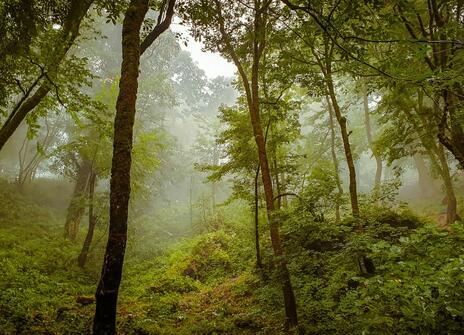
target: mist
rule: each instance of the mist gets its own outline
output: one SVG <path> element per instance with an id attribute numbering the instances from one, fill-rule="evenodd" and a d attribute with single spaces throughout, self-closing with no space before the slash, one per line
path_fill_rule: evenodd
<path id="1" fill-rule="evenodd" d="M 460 1 L 419 3 L 411 1 L 388 4 L 354 1 L 317 2 L 260 0 L 256 1 L 146 0 L 116 1 L 34 1 L 30 3 L 6 0 L 0 7 L 0 266 L 0 334 L 461 334 L 463 327 L 462 290 L 464 242 L 462 223 L 464 147 L 463 61 L 463 7 Z"/>

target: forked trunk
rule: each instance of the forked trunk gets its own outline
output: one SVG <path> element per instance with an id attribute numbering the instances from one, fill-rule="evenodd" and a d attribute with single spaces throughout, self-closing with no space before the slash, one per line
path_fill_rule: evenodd
<path id="1" fill-rule="evenodd" d="M 242 65 L 241 61 L 235 51 L 234 47 L 231 45 L 230 36 L 225 28 L 223 15 L 221 11 L 221 5 L 219 1 L 215 1 L 216 6 L 219 11 L 218 23 L 220 32 L 226 45 L 226 50 L 234 61 L 242 80 L 246 95 L 247 103 L 253 132 L 258 151 L 258 157 L 261 173 L 263 185 L 268 219 L 270 228 L 271 242 L 275 257 L 278 263 L 278 270 L 283 292 L 285 308 L 286 320 L 285 324 L 287 328 L 293 328 L 298 326 L 296 303 L 286 259 L 280 236 L 279 226 L 277 219 L 274 215 L 275 210 L 273 189 L 269 163 L 266 151 L 266 146 L 260 116 L 259 81 L 259 74 L 260 60 L 264 50 L 266 41 L 265 28 L 267 20 L 267 11 L 270 1 L 259 2 L 255 2 L 254 30 L 253 39 L 253 47 L 251 73 L 251 86 L 249 76 Z"/>

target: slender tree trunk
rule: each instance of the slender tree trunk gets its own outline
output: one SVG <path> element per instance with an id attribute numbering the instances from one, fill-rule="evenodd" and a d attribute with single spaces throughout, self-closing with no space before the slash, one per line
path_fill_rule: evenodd
<path id="1" fill-rule="evenodd" d="M 381 158 L 374 149 L 373 140 L 373 134 L 370 119 L 369 109 L 368 102 L 368 94 L 365 88 L 363 97 L 364 113 L 364 118 L 367 140 L 371 150 L 376 162 L 376 172 L 374 182 L 374 190 L 378 192 L 379 191 L 382 175 L 382 162 Z"/>
<path id="2" fill-rule="evenodd" d="M 267 8 L 271 1 L 260 1 L 258 0 L 254 2 L 255 8 L 252 61 L 251 72 L 251 86 L 250 84 L 249 77 L 242 64 L 231 43 L 230 35 L 225 30 L 220 1 L 215 1 L 216 6 L 219 11 L 218 26 L 228 52 L 236 66 L 242 80 L 245 91 L 250 117 L 253 132 L 258 151 L 258 157 L 262 179 L 268 219 L 270 228 L 271 242 L 275 257 L 278 262 L 279 268 L 278 268 L 283 292 L 286 318 L 285 326 L 289 328 L 297 327 L 298 323 L 296 302 L 284 250 L 282 243 L 277 219 L 274 215 L 275 209 L 273 188 L 269 162 L 266 151 L 266 147 L 260 115 L 259 82 L 259 74 L 260 60 L 264 50 L 266 41 L 265 28 L 267 20 Z"/>
<path id="3" fill-rule="evenodd" d="M 259 173 L 260 169 L 258 165 L 258 167 L 256 170 L 254 181 L 254 217 L 255 239 L 256 261 L 256 265 L 258 269 L 262 269 L 262 262 L 260 250 L 259 229 Z"/>
<path id="4" fill-rule="evenodd" d="M 281 191 L 283 194 L 287 193 L 287 182 L 286 175 L 284 171 L 282 171 L 280 181 L 281 189 Z M 282 199 L 282 206 L 283 208 L 287 208 L 288 204 L 288 200 L 287 195 L 285 195 L 281 197 Z"/>
<path id="5" fill-rule="evenodd" d="M 329 98 L 326 96 L 326 101 L 328 106 L 329 114 L 329 124 L 331 132 L 331 153 L 333 162 L 336 181 L 338 191 L 335 203 L 335 216 L 336 222 L 340 222 L 340 205 L 343 194 L 343 190 L 339 172 L 339 164 L 338 159 L 336 153 L 336 135 L 334 122 L 333 117 L 333 109 Z"/>
<path id="6" fill-rule="evenodd" d="M 269 165 L 260 117 L 258 74 L 259 62 L 257 61 L 253 63 L 252 76 L 252 103 L 249 107 L 250 117 L 254 135 L 258 150 L 258 154 L 265 197 L 267 213 L 270 227 L 271 241 L 275 255 L 279 263 L 279 273 L 281 280 L 283 292 L 286 315 L 286 325 L 290 328 L 298 326 L 297 315 L 296 302 L 289 272 L 287 266 L 287 262 L 281 240 L 278 221 L 274 215 L 275 210 L 274 197 L 271 175 Z"/>
<path id="7" fill-rule="evenodd" d="M 331 75 L 327 79 L 327 86 L 332 104 L 333 110 L 340 127 L 344 150 L 347 164 L 349 172 L 349 188 L 351 205 L 352 211 L 352 215 L 359 218 L 359 210 L 357 190 L 356 171 L 349 140 L 349 134 L 347 130 L 346 119 L 342 114 L 336 97 Z"/>
<path id="8" fill-rule="evenodd" d="M 122 57 L 121 74 L 114 127 L 114 133 L 112 167 L 110 186 L 110 216 L 109 233 L 101 275 L 96 294 L 96 308 L 93 326 L 93 335 L 112 335 L 116 333 L 116 313 L 118 294 L 122 273 L 127 237 L 127 230 L 128 208 L 130 193 L 131 154 L 133 138 L 133 127 L 136 110 L 140 55 L 140 30 L 148 9 L 148 0 L 131 0 L 123 21 L 122 38 Z"/>
<path id="9" fill-rule="evenodd" d="M 265 197 L 267 213 L 270 227 L 271 243 L 276 257 L 279 262 L 279 273 L 282 285 L 286 315 L 286 326 L 292 328 L 298 325 L 296 302 L 288 268 L 285 253 L 282 245 L 278 222 L 274 214 L 275 208 L 272 182 L 267 155 L 265 141 L 260 116 L 259 83 L 259 57 L 255 57 L 260 54 L 260 46 L 256 41 L 254 44 L 254 59 L 252 68 L 251 93 L 251 104 L 249 107 L 250 117 L 254 135 L 258 150 L 258 154 Z M 259 27 L 261 19 L 255 19 L 255 32 L 260 31 L 264 27 Z"/>
<path id="10" fill-rule="evenodd" d="M 96 223 L 96 218 L 94 214 L 94 194 L 96 179 L 96 174 L 93 170 L 90 175 L 89 184 L 89 198 L 88 221 L 88 231 L 81 251 L 78 257 L 78 263 L 79 267 L 84 267 L 86 263 L 89 250 L 93 239 L 94 231 Z"/>
<path id="11" fill-rule="evenodd" d="M 281 193 L 281 186 L 279 178 L 278 165 L 277 161 L 276 148 L 275 149 L 273 152 L 273 158 L 274 172 L 275 188 L 276 186 L 277 195 L 280 195 Z M 282 203 L 282 197 L 278 197 L 277 200 L 277 209 L 281 209 Z"/>
<path id="12" fill-rule="evenodd" d="M 67 210 L 67 214 L 65 223 L 64 236 L 69 239 L 73 241 L 76 239 L 79 228 L 80 223 L 85 211 L 85 194 L 88 184 L 89 178 L 91 174 L 91 163 L 87 159 L 83 159 L 81 164 L 78 167 L 77 177 L 72 197 L 69 205 Z"/>
<path id="13" fill-rule="evenodd" d="M 271 176 L 265 146 L 263 133 L 259 113 L 259 102 L 256 99 L 250 109 L 250 113 L 251 121 L 258 149 L 258 155 L 259 159 L 266 204 L 267 214 L 270 227 L 271 241 L 275 255 L 279 263 L 279 274 L 281 279 L 287 320 L 286 320 L 287 327 L 294 327 L 298 325 L 297 318 L 296 302 L 287 265 L 287 262 L 281 240 L 278 222 L 274 214 L 275 209 L 274 200 L 274 195 Z M 257 98 L 257 90 L 254 97 Z"/>
<path id="14" fill-rule="evenodd" d="M 457 106 L 459 105 L 458 100 L 454 93 L 450 90 L 444 90 L 443 93 L 444 108 L 443 112 L 436 106 L 435 108 L 442 117 L 439 128 L 438 137 L 440 143 L 448 149 L 452 153 L 454 157 L 460 164 L 461 169 L 464 169 L 464 132 L 462 126 L 462 121 L 458 115 Z M 462 103 L 463 98 L 461 98 Z"/>

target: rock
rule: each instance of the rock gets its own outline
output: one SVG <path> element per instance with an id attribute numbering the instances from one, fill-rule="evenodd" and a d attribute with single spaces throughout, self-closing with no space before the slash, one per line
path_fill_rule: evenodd
<path id="1" fill-rule="evenodd" d="M 89 305 L 95 302 L 95 297 L 91 296 L 77 296 L 76 299 L 76 303 L 80 304 L 84 306 Z"/>

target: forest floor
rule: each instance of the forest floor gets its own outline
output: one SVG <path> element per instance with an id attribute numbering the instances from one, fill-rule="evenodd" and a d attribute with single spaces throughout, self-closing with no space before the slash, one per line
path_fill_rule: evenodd
<path id="1" fill-rule="evenodd" d="M 225 249 L 232 243 L 231 238 L 222 232 L 215 232 L 178 243 L 163 251 L 156 250 L 151 258 L 144 254 L 143 259 L 128 251 L 118 307 L 118 328 L 120 334 L 278 334 L 282 318 L 280 309 L 265 312 L 258 306 L 267 304 L 260 300 L 267 298 L 255 293 L 264 288 L 259 276 L 243 267 L 231 264 L 237 260 Z M 75 262 L 84 236 L 73 243 L 62 238 L 64 216 L 51 209 L 39 206 L 28 198 L 22 196 L 5 183 L 0 198 L 2 205 L 0 209 L 0 266 L 2 274 L 0 278 L 0 334 L 89 334 L 94 310 L 93 296 L 98 279 L 100 258 L 103 241 L 94 249 L 85 268 L 79 268 Z"/>
<path id="2" fill-rule="evenodd" d="M 340 232 L 349 237 L 349 225 L 333 227 L 299 220 L 288 226 L 295 230 L 283 231 L 288 240 L 287 245 L 296 293 L 299 300 L 300 318 L 308 334 L 399 334 L 412 333 L 435 334 L 460 334 L 464 326 L 464 309 L 461 303 L 464 292 L 461 285 L 464 280 L 464 230 L 456 226 L 453 233 L 419 222 L 412 214 L 370 213 L 365 236 L 340 241 Z M 282 334 L 283 311 L 279 288 L 269 269 L 265 278 L 255 269 L 252 239 L 240 238 L 232 232 L 219 230 L 184 239 L 157 250 L 150 250 L 131 239 L 128 246 L 118 308 L 118 334 L 166 335 L 209 334 Z M 0 190 L 0 334 L 90 334 L 94 307 L 93 296 L 99 276 L 105 231 L 102 227 L 97 231 L 96 244 L 84 269 L 78 267 L 76 260 L 83 239 L 84 229 L 76 242 L 67 241 L 62 236 L 64 218 L 62 213 L 21 195 L 13 186 L 2 183 Z M 378 265 L 376 275 L 363 278 L 357 272 L 353 257 L 368 241 L 370 256 Z M 265 264 L 269 264 L 272 257 L 265 252 Z"/>

